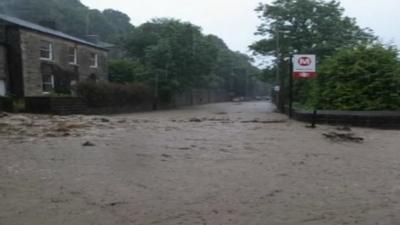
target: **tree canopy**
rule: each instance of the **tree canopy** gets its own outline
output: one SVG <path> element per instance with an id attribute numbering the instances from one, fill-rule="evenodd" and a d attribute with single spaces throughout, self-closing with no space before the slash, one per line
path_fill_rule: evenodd
<path id="1" fill-rule="evenodd" d="M 140 26 L 133 30 L 130 34 L 126 36 L 125 44 L 128 60 L 123 61 L 119 60 L 112 63 L 110 72 L 114 81 L 121 82 L 126 82 L 133 79 L 137 81 L 153 83 L 157 80 L 160 86 L 160 91 L 167 93 L 186 90 L 192 88 L 202 88 L 223 89 L 233 93 L 233 95 L 243 95 L 247 94 L 246 88 L 252 88 L 257 81 L 255 75 L 260 71 L 252 65 L 248 56 L 240 53 L 231 51 L 221 39 L 213 35 L 204 35 L 199 27 L 187 22 L 183 22 L 178 20 L 161 18 L 162 19 L 155 19 Z M 121 67 L 127 68 L 122 70 Z"/>
<path id="2" fill-rule="evenodd" d="M 262 22 L 256 34 L 263 36 L 263 39 L 254 43 L 251 47 L 256 53 L 269 56 L 287 57 L 291 54 L 298 53 L 304 53 L 317 54 L 320 60 L 322 60 L 331 55 L 341 48 L 352 47 L 366 43 L 371 43 L 376 39 L 371 30 L 360 28 L 356 23 L 355 19 L 343 15 L 344 9 L 340 7 L 340 3 L 335 0 L 328 1 L 318 0 L 276 0 L 270 4 L 260 4 L 256 10 Z M 279 50 L 277 45 L 279 41 Z"/>

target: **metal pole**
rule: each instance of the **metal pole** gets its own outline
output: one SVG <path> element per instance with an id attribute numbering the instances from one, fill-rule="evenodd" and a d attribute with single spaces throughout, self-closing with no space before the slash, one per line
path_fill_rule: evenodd
<path id="1" fill-rule="evenodd" d="M 281 59 L 280 52 L 280 36 L 278 27 L 275 27 L 276 31 L 276 85 L 279 85 L 280 87 L 280 88 L 279 92 L 275 93 L 275 97 L 276 97 L 275 101 L 277 101 L 275 103 L 279 109 L 281 113 L 284 112 L 283 101 L 282 95 L 283 91 L 283 82 L 281 81 L 280 72 Z"/>
<path id="2" fill-rule="evenodd" d="M 292 118 L 293 116 L 293 56 L 290 56 L 290 60 L 289 65 L 290 65 L 289 72 L 289 118 Z"/>
<path id="3" fill-rule="evenodd" d="M 317 113 L 317 109 L 316 108 L 313 110 L 312 121 L 311 128 L 316 128 Z"/>

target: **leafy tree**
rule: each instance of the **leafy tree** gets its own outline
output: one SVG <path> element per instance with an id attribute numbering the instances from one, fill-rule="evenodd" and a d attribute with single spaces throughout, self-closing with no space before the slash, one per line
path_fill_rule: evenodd
<path id="1" fill-rule="evenodd" d="M 320 75 L 313 85 L 312 97 L 309 101 L 310 104 L 316 104 L 322 109 L 355 110 L 396 110 L 400 109 L 400 62 L 398 56 L 398 50 L 392 47 L 385 47 L 381 45 L 373 45 L 371 46 L 364 46 L 342 50 L 333 56 L 327 59 L 321 66 L 319 73 Z"/>
<path id="2" fill-rule="evenodd" d="M 149 75 L 149 71 L 144 65 L 137 61 L 134 61 L 125 59 L 122 59 L 118 60 L 111 60 L 109 63 L 109 78 L 111 82 L 120 83 L 127 83 L 144 82 L 148 79 L 146 79 Z"/>
<path id="3" fill-rule="evenodd" d="M 197 86 L 203 86 L 207 81 L 207 77 L 211 74 L 216 58 L 216 48 L 206 41 L 199 28 L 189 23 L 184 23 L 177 20 L 169 19 L 155 19 L 138 27 L 129 37 L 126 44 L 128 55 L 133 59 L 139 61 L 153 72 L 149 80 L 159 79 L 158 81 L 164 83 L 163 87 L 170 90 L 183 90 Z"/>
<path id="4" fill-rule="evenodd" d="M 254 86 L 255 87 L 259 80 L 261 71 L 257 68 L 251 64 L 252 59 L 248 56 L 239 52 L 234 52 L 229 49 L 222 39 L 216 36 L 212 35 L 208 35 L 207 38 L 218 50 L 218 55 L 214 72 L 218 79 L 215 81 L 218 86 L 230 92 L 234 96 L 242 96 L 251 95 L 250 90 L 254 90 Z"/>
<path id="5" fill-rule="evenodd" d="M 343 15 L 344 9 L 340 7 L 340 3 L 335 0 L 328 1 L 316 0 L 276 0 L 271 4 L 261 4 L 256 10 L 259 14 L 263 22 L 258 28 L 257 34 L 266 37 L 250 46 L 255 52 L 263 55 L 278 56 L 277 48 L 278 38 L 280 43 L 279 57 L 285 56 L 286 57 L 294 53 L 308 53 L 317 54 L 322 61 L 326 57 L 331 55 L 341 48 L 357 46 L 361 43 L 369 43 L 375 39 L 370 30 L 360 28 L 356 23 L 355 19 L 347 17 Z"/>

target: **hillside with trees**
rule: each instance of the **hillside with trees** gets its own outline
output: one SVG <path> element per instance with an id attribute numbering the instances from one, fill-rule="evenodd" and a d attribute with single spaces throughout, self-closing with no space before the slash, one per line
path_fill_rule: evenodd
<path id="1" fill-rule="evenodd" d="M 130 18 L 125 14 L 115 10 L 109 9 L 102 11 L 91 9 L 82 4 L 79 0 L 4 0 L 0 0 L 0 13 L 17 17 L 31 22 L 38 23 L 49 21 L 54 21 L 56 24 L 58 29 L 69 34 L 79 37 L 84 38 L 88 35 L 99 35 L 101 40 L 113 43 L 113 42 L 117 42 L 119 37 L 133 29 L 134 27 L 130 22 Z"/>

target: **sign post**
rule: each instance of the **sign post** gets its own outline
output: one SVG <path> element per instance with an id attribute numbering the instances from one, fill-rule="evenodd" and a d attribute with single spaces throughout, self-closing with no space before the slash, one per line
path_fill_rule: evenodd
<path id="1" fill-rule="evenodd" d="M 291 57 L 290 62 L 290 68 L 289 89 L 289 117 L 292 118 L 293 110 L 293 79 L 307 79 L 314 78 L 317 76 L 316 69 L 316 57 L 315 55 L 305 54 L 296 54 Z"/>

